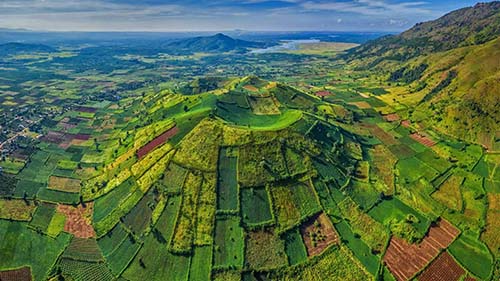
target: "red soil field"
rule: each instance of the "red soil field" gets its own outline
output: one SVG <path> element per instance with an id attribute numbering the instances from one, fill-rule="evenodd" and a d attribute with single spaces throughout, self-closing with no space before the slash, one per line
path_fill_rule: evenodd
<path id="1" fill-rule="evenodd" d="M 77 107 L 75 110 L 75 111 L 89 113 L 94 113 L 98 110 L 97 109 L 88 107 Z"/>
<path id="2" fill-rule="evenodd" d="M 316 92 L 315 95 L 319 97 L 325 97 L 331 95 L 332 95 L 332 93 L 328 91 L 318 91 L 320 92 Z"/>
<path id="3" fill-rule="evenodd" d="M 397 280 L 409 280 L 439 254 L 440 250 L 447 248 L 455 239 L 459 235 L 459 230 L 442 218 L 436 225 L 431 226 L 427 234 L 420 244 L 410 244 L 403 239 L 393 236 L 390 241 L 390 243 L 384 256 L 383 261 L 387 266 Z"/>
<path id="4" fill-rule="evenodd" d="M 17 270 L 0 271 L 0 281 L 30 281 L 32 280 L 31 271 L 29 267 L 22 267 L 24 268 L 16 269 Z"/>
<path id="5" fill-rule="evenodd" d="M 394 145 L 399 143 L 392 135 L 386 132 L 382 129 L 376 125 L 373 124 L 363 123 L 362 122 L 361 127 L 365 128 L 370 131 L 371 134 L 377 138 L 386 145 Z"/>
<path id="6" fill-rule="evenodd" d="M 75 136 L 74 134 L 74 139 L 80 140 L 84 140 L 85 141 L 90 139 L 90 135 L 86 134 L 76 134 Z"/>
<path id="7" fill-rule="evenodd" d="M 401 123 L 402 126 L 408 128 L 410 127 L 411 123 L 411 121 L 409 120 L 403 120 Z"/>
<path id="8" fill-rule="evenodd" d="M 431 264 L 418 278 L 419 281 L 455 281 L 460 280 L 461 277 L 466 274 L 465 270 L 457 263 L 449 253 L 445 251 L 439 257 L 434 260 Z"/>
<path id="9" fill-rule="evenodd" d="M 420 143 L 426 146 L 430 147 L 436 144 L 437 143 L 428 137 L 423 135 L 422 135 L 418 133 L 414 133 L 410 135 L 411 138 Z"/>
<path id="10" fill-rule="evenodd" d="M 75 207 L 68 205 L 58 205 L 57 211 L 65 215 L 66 219 L 64 230 L 78 238 L 88 238 L 95 237 L 95 232 L 91 224 L 91 219 L 93 211 L 93 202 L 87 203 L 85 207 L 81 205 L 75 208 Z"/>
<path id="11" fill-rule="evenodd" d="M 140 159 L 147 155 L 150 152 L 159 146 L 165 143 L 169 139 L 178 133 L 178 129 L 175 125 L 174 127 L 168 130 L 147 144 L 139 149 L 137 152 L 137 157 Z"/>
<path id="12" fill-rule="evenodd" d="M 258 90 L 259 89 L 252 85 L 246 85 L 242 87 L 245 88 L 245 89 L 253 92 L 257 92 Z"/>
<path id="13" fill-rule="evenodd" d="M 59 132 L 49 131 L 48 133 L 40 138 L 43 141 L 50 142 L 54 143 L 59 144 L 64 141 L 64 134 Z"/>
<path id="14" fill-rule="evenodd" d="M 390 114 L 383 116 L 384 119 L 389 122 L 392 122 L 400 120 L 400 116 L 397 114 Z"/>
<path id="15" fill-rule="evenodd" d="M 329 218 L 323 212 L 321 214 L 313 218 L 301 226 L 300 230 L 307 252 L 308 256 L 313 256 L 318 255 L 331 245 L 334 244 L 338 244 L 339 238 Z M 316 242 L 313 242 L 313 234 L 316 238 Z"/>
<path id="16" fill-rule="evenodd" d="M 78 125 L 74 124 L 73 124 L 61 121 L 58 125 L 64 129 L 64 131 L 67 131 L 76 127 Z"/>

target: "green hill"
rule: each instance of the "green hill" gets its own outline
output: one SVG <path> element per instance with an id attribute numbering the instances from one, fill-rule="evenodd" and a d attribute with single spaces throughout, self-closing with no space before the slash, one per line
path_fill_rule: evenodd
<path id="1" fill-rule="evenodd" d="M 481 144 L 491 150 L 500 150 L 499 120 L 500 90 L 498 84 L 500 76 L 500 38 L 500 2 L 479 3 L 473 7 L 461 9 L 450 13 L 437 20 L 419 24 L 407 31 L 395 36 L 384 37 L 357 48 L 349 54 L 350 66 L 359 69 L 373 68 L 383 75 L 388 75 L 387 80 L 394 88 L 385 100 L 391 100 L 407 107 L 410 119 L 428 127 L 436 128 L 441 132 L 462 139 Z M 400 84 L 404 87 L 394 87 Z"/>
<path id="2" fill-rule="evenodd" d="M 173 49 L 177 51 L 182 50 L 182 51 L 211 53 L 216 52 L 243 51 L 245 51 L 249 48 L 262 48 L 266 46 L 266 43 L 246 41 L 244 40 L 235 39 L 221 33 L 212 36 L 202 37 L 198 37 L 190 38 L 168 44 L 166 47 L 168 49 Z"/>
<path id="3" fill-rule="evenodd" d="M 0 55 L 13 55 L 31 53 L 51 53 L 56 51 L 57 50 L 49 46 L 41 44 L 30 44 L 11 42 L 13 43 L 0 44 Z"/>

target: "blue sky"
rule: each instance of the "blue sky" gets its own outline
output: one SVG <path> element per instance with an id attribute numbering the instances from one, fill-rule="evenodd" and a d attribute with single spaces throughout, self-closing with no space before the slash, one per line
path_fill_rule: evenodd
<path id="1" fill-rule="evenodd" d="M 269 1 L 265 0 L 242 0 L 238 1 L 220 0 L 183 0 L 166 1 L 162 0 L 0 0 L 0 28 L 23 28 L 39 30 L 70 31 L 222 31 L 238 29 L 264 31 L 400 31 L 408 28 L 418 22 L 434 19 L 452 10 L 473 5 L 478 1 L 458 0 L 286 0 Z"/>

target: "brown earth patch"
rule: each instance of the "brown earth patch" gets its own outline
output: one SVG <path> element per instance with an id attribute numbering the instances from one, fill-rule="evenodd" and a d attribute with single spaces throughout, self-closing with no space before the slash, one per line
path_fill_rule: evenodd
<path id="1" fill-rule="evenodd" d="M 16 269 L 14 270 L 0 271 L 0 281 L 30 281 L 32 280 L 31 271 L 30 267 L 24 267 L 22 268 Z"/>
<path id="2" fill-rule="evenodd" d="M 382 142 L 387 145 L 394 145 L 399 143 L 392 135 L 386 132 L 382 129 L 376 125 L 372 124 L 363 123 L 362 122 L 361 127 L 368 129 L 370 133 L 380 140 Z"/>
<path id="3" fill-rule="evenodd" d="M 332 223 L 325 213 L 322 213 L 315 217 L 314 217 L 307 222 L 301 226 L 300 230 L 308 255 L 309 256 L 313 256 L 318 255 L 331 245 L 334 244 L 338 244 L 339 240 L 339 237 L 334 228 Z"/>
<path id="4" fill-rule="evenodd" d="M 428 147 L 434 146 L 436 143 L 435 141 L 428 137 L 420 133 L 414 133 L 410 135 L 411 138 L 420 143 Z"/>
<path id="5" fill-rule="evenodd" d="M 58 205 L 57 211 L 65 215 L 66 219 L 64 230 L 78 238 L 88 238 L 95 237 L 95 232 L 91 224 L 91 219 L 93 211 L 93 202 L 87 203 L 85 207 L 79 204 L 77 208 L 69 205 Z"/>
<path id="6" fill-rule="evenodd" d="M 259 89 L 252 85 L 246 85 L 244 86 L 243 87 L 243 88 L 249 91 L 253 92 L 257 92 L 258 90 Z"/>
<path id="7" fill-rule="evenodd" d="M 403 120 L 402 122 L 401 120 L 401 125 L 404 127 L 409 128 L 411 125 L 411 121 L 409 120 Z"/>
<path id="8" fill-rule="evenodd" d="M 383 116 L 384 120 L 388 121 L 386 122 L 390 122 L 399 121 L 400 120 L 400 116 L 398 114 L 392 113 L 394 114 L 390 114 Z"/>
<path id="9" fill-rule="evenodd" d="M 332 93 L 328 91 L 318 91 L 320 92 L 316 92 L 315 95 L 319 97 L 324 97 L 332 95 Z"/>
<path id="10" fill-rule="evenodd" d="M 465 270 L 459 265 L 449 253 L 445 251 L 439 257 L 434 260 L 431 264 L 418 278 L 419 281 L 456 281 L 466 274 Z"/>
<path id="11" fill-rule="evenodd" d="M 438 255 L 441 250 L 446 248 L 453 242 L 460 232 L 458 229 L 442 218 L 441 220 L 431 227 L 421 243 L 417 244 L 409 244 L 406 240 L 393 236 L 390 241 L 389 245 L 383 259 L 383 261 L 387 266 L 397 280 L 409 280 L 418 272 L 422 269 L 433 259 Z"/>

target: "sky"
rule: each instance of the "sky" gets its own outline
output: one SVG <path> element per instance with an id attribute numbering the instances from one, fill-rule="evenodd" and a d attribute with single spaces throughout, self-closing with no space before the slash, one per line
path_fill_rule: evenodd
<path id="1" fill-rule="evenodd" d="M 478 1 L 458 0 L 289 0 L 242 0 L 238 1 L 220 0 L 174 0 L 170 1 L 162 0 L 0 0 L 0 28 L 17 28 L 54 31 L 172 31 L 225 31 L 238 29 L 253 31 L 399 31 L 407 29 L 416 23 L 437 18 L 452 10 L 473 5 Z"/>

